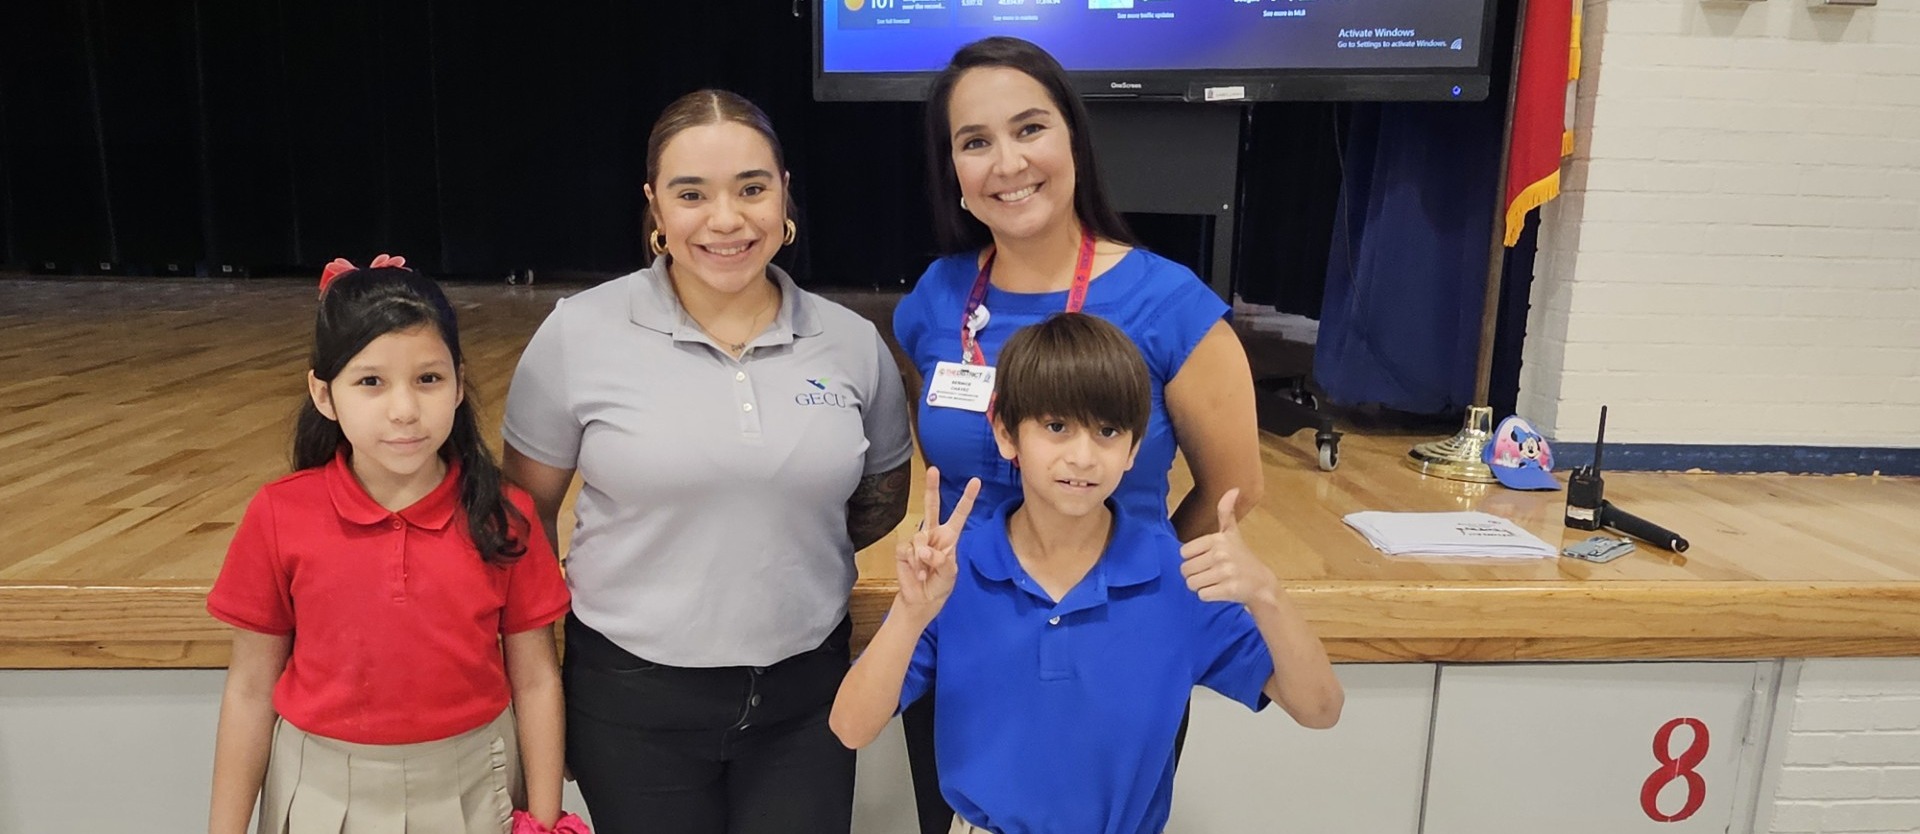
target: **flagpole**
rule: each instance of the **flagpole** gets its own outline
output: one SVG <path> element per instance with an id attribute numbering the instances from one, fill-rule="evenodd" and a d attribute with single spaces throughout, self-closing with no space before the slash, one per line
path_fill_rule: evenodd
<path id="1" fill-rule="evenodd" d="M 1469 482 L 1490 483 L 1497 480 L 1483 460 L 1483 452 L 1492 439 L 1492 410 L 1489 404 L 1493 354 L 1503 276 L 1509 169 L 1519 76 L 1529 0 L 1518 0 L 1513 23 L 1513 39 L 1494 196 L 1495 204 L 1490 232 L 1487 273 L 1482 297 L 1482 311 L 1473 398 L 1460 431 L 1448 439 L 1415 444 L 1403 461 L 1422 474 Z"/>

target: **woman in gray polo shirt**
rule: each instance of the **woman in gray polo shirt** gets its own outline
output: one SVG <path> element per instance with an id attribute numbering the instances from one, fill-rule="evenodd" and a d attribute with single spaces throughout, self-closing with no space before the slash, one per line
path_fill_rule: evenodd
<path id="1" fill-rule="evenodd" d="M 854 552 L 888 534 L 904 515 L 911 453 L 906 401 L 897 367 L 875 327 L 855 313 L 800 289 L 769 259 L 796 234 L 780 147 L 764 113 L 736 94 L 711 90 L 692 93 L 666 108 L 648 139 L 645 234 L 655 255 L 651 267 L 562 300 L 530 341 L 513 380 L 505 417 L 506 474 L 531 492 L 550 533 L 575 472 L 583 479 L 566 567 L 575 605 L 566 627 L 567 760 L 601 833 L 846 832 L 850 827 L 855 759 L 826 728 L 827 713 L 848 664 L 848 599 L 855 577 Z"/>

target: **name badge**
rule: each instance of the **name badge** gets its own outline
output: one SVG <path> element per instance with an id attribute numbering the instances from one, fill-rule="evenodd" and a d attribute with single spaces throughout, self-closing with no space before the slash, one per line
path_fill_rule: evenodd
<path id="1" fill-rule="evenodd" d="M 991 401 L 996 371 L 994 367 L 944 361 L 937 363 L 925 401 L 931 407 L 957 408 L 985 414 Z"/>

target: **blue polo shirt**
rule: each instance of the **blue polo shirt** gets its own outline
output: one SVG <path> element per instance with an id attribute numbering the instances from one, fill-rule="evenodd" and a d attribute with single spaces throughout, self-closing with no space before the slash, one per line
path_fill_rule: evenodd
<path id="1" fill-rule="evenodd" d="M 1274 671 L 1269 651 L 1244 605 L 1202 602 L 1184 583 L 1178 542 L 1161 519 L 1117 509 L 1111 544 L 1087 575 L 1056 604 L 1026 572 L 1010 548 L 1006 521 L 1022 499 L 1014 498 L 962 536 L 957 554 L 961 566 L 953 594 L 919 641 L 902 688 L 901 710 L 933 688 L 940 708 L 935 745 L 943 796 L 963 819 L 998 834 L 1159 834 L 1170 816 L 1175 736 L 1193 686 L 1204 685 L 1257 711 L 1268 703 L 1261 689 Z"/>
<path id="2" fill-rule="evenodd" d="M 1155 513 L 1167 525 L 1170 471 L 1178 443 L 1164 400 L 1164 387 L 1175 378 L 1199 342 L 1230 309 L 1191 269 L 1138 247 L 1090 282 L 1083 310 L 1115 324 L 1140 348 L 1150 373 L 1150 417 L 1132 468 L 1123 476 L 1112 500 L 1139 513 Z M 925 404 L 938 361 L 962 362 L 960 326 L 967 300 L 978 273 L 976 252 L 944 257 L 933 262 L 895 309 L 894 335 L 924 380 L 917 412 L 917 436 L 926 461 L 941 470 L 942 517 L 950 513 L 969 478 L 980 477 L 979 508 L 993 507 L 1022 494 L 1017 470 L 999 455 L 986 414 Z M 1018 330 L 1065 310 L 1068 292 L 1016 293 L 989 286 L 984 304 L 991 316 L 977 338 L 988 362 L 995 363 L 1006 340 Z"/>

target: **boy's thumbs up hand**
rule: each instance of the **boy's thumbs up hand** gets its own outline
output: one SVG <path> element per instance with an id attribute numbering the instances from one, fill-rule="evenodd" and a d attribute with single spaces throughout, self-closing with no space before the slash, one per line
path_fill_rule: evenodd
<path id="1" fill-rule="evenodd" d="M 1183 561 L 1182 571 L 1189 587 L 1203 600 L 1211 602 L 1226 601 L 1248 604 L 1272 592 L 1279 582 L 1270 569 L 1250 551 L 1240 533 L 1235 510 L 1239 492 L 1237 488 L 1227 491 L 1218 505 L 1220 532 L 1199 537 L 1181 547 Z"/>

